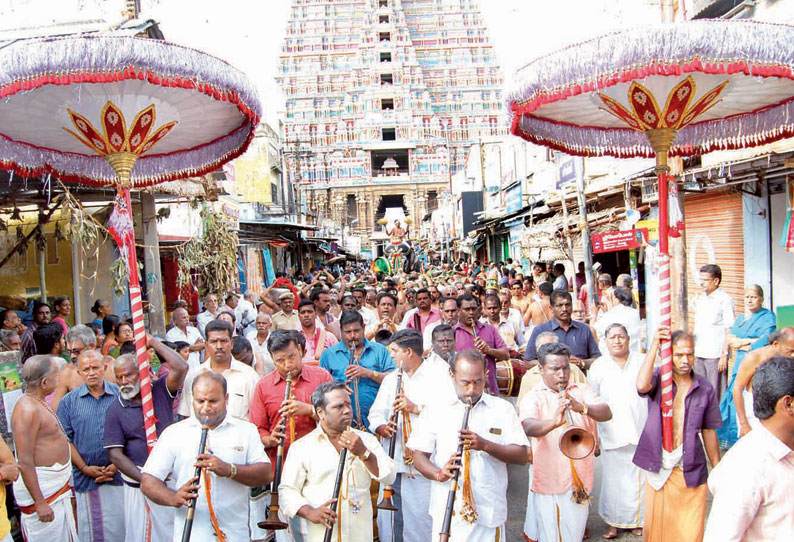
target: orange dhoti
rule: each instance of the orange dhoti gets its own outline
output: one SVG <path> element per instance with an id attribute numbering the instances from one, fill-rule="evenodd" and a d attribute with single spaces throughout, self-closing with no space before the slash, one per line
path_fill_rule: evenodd
<path id="1" fill-rule="evenodd" d="M 687 488 L 682 470 L 676 466 L 663 486 L 658 492 L 646 481 L 645 496 L 645 521 L 643 533 L 643 542 L 702 542 L 704 534 L 708 488 L 706 483 L 693 488 Z"/>

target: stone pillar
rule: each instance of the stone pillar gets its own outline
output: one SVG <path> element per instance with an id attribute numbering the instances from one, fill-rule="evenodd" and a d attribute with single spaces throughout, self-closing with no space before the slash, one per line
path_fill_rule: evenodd
<path id="1" fill-rule="evenodd" d="M 148 314 L 149 332 L 156 336 L 165 337 L 165 313 L 163 303 L 162 275 L 160 261 L 155 202 L 152 194 L 148 192 L 140 192 L 142 221 L 143 243 L 146 247 L 144 251 L 144 262 L 143 281 L 145 281 L 149 307 Z"/>
<path id="2" fill-rule="evenodd" d="M 341 227 L 345 223 L 346 213 L 346 199 L 344 194 L 340 192 L 336 192 L 332 194 L 332 207 L 331 212 L 335 223 Z"/>

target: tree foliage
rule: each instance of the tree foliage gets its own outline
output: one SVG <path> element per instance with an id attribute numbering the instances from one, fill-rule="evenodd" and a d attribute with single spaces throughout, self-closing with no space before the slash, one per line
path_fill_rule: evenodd
<path id="1" fill-rule="evenodd" d="M 205 205 L 200 214 L 203 225 L 203 237 L 192 239 L 177 250 L 179 266 L 178 285 L 181 288 L 193 281 L 202 298 L 209 293 L 224 294 L 233 290 L 236 285 L 238 236 L 231 223 L 223 213 L 214 209 L 209 205 Z"/>

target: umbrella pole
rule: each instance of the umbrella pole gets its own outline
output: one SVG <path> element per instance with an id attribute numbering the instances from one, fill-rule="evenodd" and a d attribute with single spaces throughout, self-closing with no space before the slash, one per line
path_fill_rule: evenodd
<path id="1" fill-rule="evenodd" d="M 656 171 L 658 178 L 659 210 L 659 238 L 660 260 L 659 272 L 660 290 L 660 325 L 671 329 L 671 298 L 670 259 L 668 245 L 668 186 L 669 178 L 668 153 L 677 135 L 677 130 L 670 128 L 658 128 L 645 132 L 646 137 L 656 153 Z M 670 340 L 662 340 L 660 345 L 662 362 L 660 370 L 662 393 L 661 409 L 662 413 L 663 449 L 669 452 L 673 451 L 673 413 L 672 346 Z"/>
<path id="2" fill-rule="evenodd" d="M 143 318 L 142 300 L 133 230 L 129 235 L 127 244 L 118 248 L 127 251 L 127 257 L 129 280 L 129 289 L 134 339 L 141 387 L 141 396 L 147 447 L 150 452 L 157 438 L 151 388 L 151 375 L 147 352 L 146 339 L 146 333 Z M 130 173 L 138 157 L 134 154 L 127 152 L 118 152 L 104 156 L 117 174 L 119 181 L 118 189 L 125 202 L 132 220 L 132 211 L 129 188 L 130 184 Z"/>

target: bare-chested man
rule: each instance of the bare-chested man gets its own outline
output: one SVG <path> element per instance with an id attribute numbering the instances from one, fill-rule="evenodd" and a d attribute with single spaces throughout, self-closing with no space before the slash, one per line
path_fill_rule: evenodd
<path id="1" fill-rule="evenodd" d="M 530 296 L 524 295 L 523 285 L 521 280 L 516 279 L 511 282 L 510 286 L 511 302 L 512 308 L 513 308 L 519 311 L 523 319 L 529 310 L 532 300 Z"/>
<path id="2" fill-rule="evenodd" d="M 525 326 L 535 327 L 550 320 L 553 315 L 551 308 L 551 304 L 550 297 L 553 290 L 553 286 L 549 281 L 539 283 L 537 290 L 540 299 L 532 302 L 525 313 L 523 314 Z"/>
<path id="3" fill-rule="evenodd" d="M 736 376 L 732 393 L 736 409 L 736 414 L 740 438 L 757 426 L 758 421 L 753 411 L 752 388 L 752 379 L 758 367 L 771 358 L 778 355 L 790 357 L 794 357 L 794 327 L 786 327 L 769 335 L 769 345 L 750 352 L 743 359 Z"/>
<path id="4" fill-rule="evenodd" d="M 398 245 L 402 243 L 406 235 L 406 230 L 402 228 L 399 220 L 395 220 L 394 225 L 392 229 L 385 232 L 389 235 L 391 239 L 391 243 L 394 245 Z"/>
<path id="5" fill-rule="evenodd" d="M 59 369 L 57 361 L 49 355 L 37 355 L 28 359 L 22 370 L 22 378 L 26 387 L 25 393 L 18 401 L 12 415 L 12 428 L 15 440 L 21 476 L 14 484 L 15 496 L 21 511 L 22 528 L 28 542 L 78 541 L 74 513 L 70 497 L 72 496 L 70 481 L 72 474 L 69 443 L 58 418 L 45 402 L 44 397 L 54 392 L 57 386 Z"/>
<path id="6" fill-rule="evenodd" d="M 76 325 L 70 329 L 66 336 L 67 351 L 73 363 L 67 363 L 61 368 L 58 380 L 58 385 L 52 398 L 51 405 L 53 411 L 57 411 L 60 400 L 69 392 L 83 385 L 83 380 L 77 372 L 77 359 L 83 351 L 97 349 L 95 333 L 90 328 L 84 325 Z M 106 366 L 104 381 L 115 383 L 115 377 L 112 367 L 112 358 L 105 356 Z"/>

